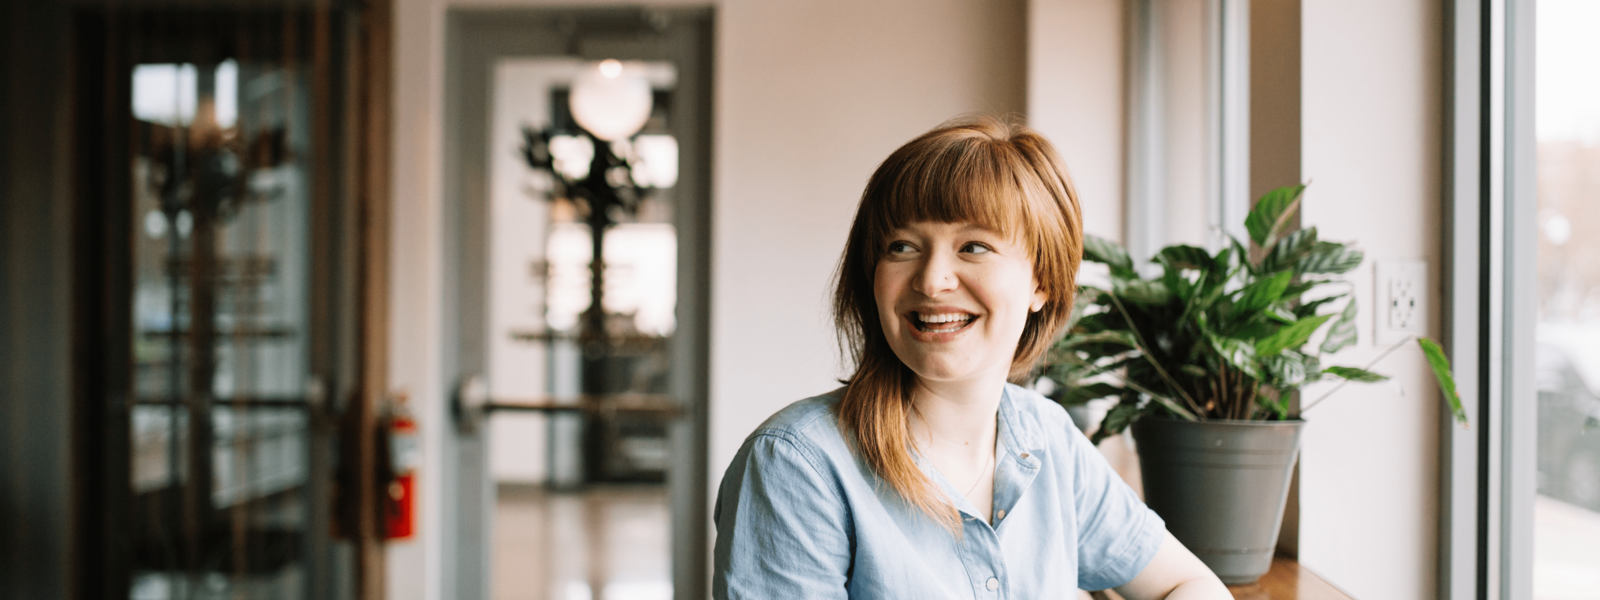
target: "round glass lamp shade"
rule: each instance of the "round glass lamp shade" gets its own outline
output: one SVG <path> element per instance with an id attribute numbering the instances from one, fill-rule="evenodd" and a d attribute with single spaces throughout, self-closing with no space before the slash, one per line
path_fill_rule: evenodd
<path id="1" fill-rule="evenodd" d="M 606 60 L 588 68 L 574 81 L 569 98 L 570 111 L 578 124 L 601 140 L 610 142 L 626 139 L 639 131 L 649 118 L 652 107 L 652 93 L 649 83 L 636 73 L 627 73 L 620 61 Z"/>

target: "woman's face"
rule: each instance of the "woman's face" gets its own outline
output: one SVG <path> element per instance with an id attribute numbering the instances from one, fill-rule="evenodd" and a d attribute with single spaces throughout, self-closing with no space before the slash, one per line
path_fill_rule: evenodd
<path id="1" fill-rule="evenodd" d="M 1047 299 L 1035 279 L 1031 257 L 1025 245 L 1009 237 L 971 224 L 919 222 L 891 232 L 875 271 L 874 292 L 884 333 L 897 356 L 926 382 L 955 382 L 1007 375 L 1029 313 L 1042 307 Z"/>

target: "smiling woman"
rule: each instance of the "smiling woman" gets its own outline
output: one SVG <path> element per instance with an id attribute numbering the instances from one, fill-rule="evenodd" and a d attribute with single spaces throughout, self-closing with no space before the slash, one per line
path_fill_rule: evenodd
<path id="1" fill-rule="evenodd" d="M 1025 378 L 1070 315 L 1082 245 L 1081 215 L 1073 186 L 1055 150 L 1042 136 L 1020 125 L 980 119 L 946 124 L 907 143 L 882 163 L 867 185 L 839 267 L 834 309 L 840 338 L 856 368 L 843 389 L 789 405 L 749 436 L 725 474 L 716 503 L 715 598 L 1058 597 L 1073 589 L 1117 588 L 1126 598 L 1229 598 L 1226 588 L 1168 533 L 1159 517 L 1144 506 L 1055 403 L 1010 382 Z"/>

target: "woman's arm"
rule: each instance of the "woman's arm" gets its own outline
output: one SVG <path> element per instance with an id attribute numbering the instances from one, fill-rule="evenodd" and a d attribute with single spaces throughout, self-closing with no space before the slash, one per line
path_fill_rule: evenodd
<path id="1" fill-rule="evenodd" d="M 1164 541 L 1154 557 L 1134 579 L 1114 589 L 1127 600 L 1231 600 L 1233 596 L 1209 568 L 1168 532 Z"/>

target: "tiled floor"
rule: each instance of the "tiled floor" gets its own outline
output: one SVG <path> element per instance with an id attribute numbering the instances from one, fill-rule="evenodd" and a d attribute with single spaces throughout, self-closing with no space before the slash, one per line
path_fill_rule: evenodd
<path id="1" fill-rule="evenodd" d="M 493 591 L 495 600 L 669 600 L 672 595 L 669 548 L 670 510 L 666 490 L 660 486 L 595 487 L 581 492 L 559 493 L 533 488 L 502 486 L 498 495 L 494 540 Z"/>

